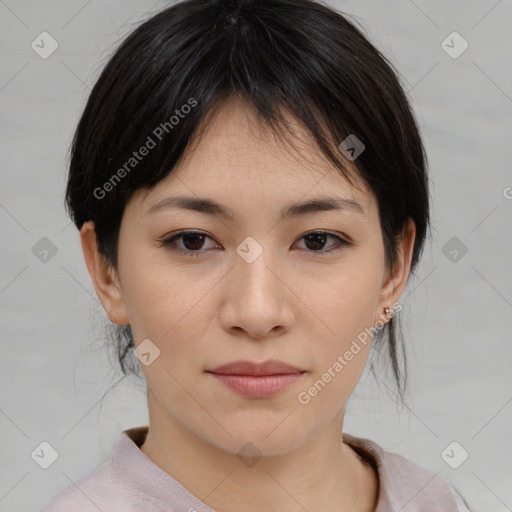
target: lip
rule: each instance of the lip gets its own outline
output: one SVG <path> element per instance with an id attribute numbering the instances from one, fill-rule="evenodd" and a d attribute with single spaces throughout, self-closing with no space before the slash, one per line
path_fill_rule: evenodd
<path id="1" fill-rule="evenodd" d="M 295 374 L 305 372 L 302 369 L 288 364 L 278 360 L 269 360 L 259 363 L 248 361 L 240 360 L 225 364 L 209 371 L 211 373 L 219 374 L 240 375 L 262 376 L 275 375 Z"/>
<path id="2" fill-rule="evenodd" d="M 210 374 L 217 380 L 237 393 L 250 398 L 266 398 L 275 395 L 297 381 L 306 372 L 299 368 L 277 360 L 269 360 L 262 363 L 256 363 L 249 361 L 237 361 L 220 366 L 210 371 L 206 372 Z"/>

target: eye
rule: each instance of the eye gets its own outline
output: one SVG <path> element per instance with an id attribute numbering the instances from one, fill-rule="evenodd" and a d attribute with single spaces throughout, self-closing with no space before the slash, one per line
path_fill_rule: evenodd
<path id="1" fill-rule="evenodd" d="M 305 239 L 305 244 L 312 252 L 321 254 L 325 253 L 351 245 L 351 243 L 332 233 L 327 232 L 319 230 L 320 231 L 313 231 L 302 236 L 300 240 Z M 335 240 L 335 242 L 330 249 L 321 249 L 321 247 L 325 245 L 327 239 Z M 334 249 L 331 248 L 334 246 Z"/>
<path id="2" fill-rule="evenodd" d="M 161 240 L 162 245 L 173 251 L 184 254 L 188 256 L 201 257 L 206 254 L 206 250 L 202 250 L 206 239 L 214 240 L 210 235 L 200 231 L 192 231 L 188 230 L 179 232 L 166 239 Z M 304 240 L 307 249 L 312 253 L 322 254 L 351 245 L 351 243 L 332 233 L 320 230 L 316 230 L 302 236 L 299 240 Z M 326 243 L 327 239 L 331 239 L 336 242 L 328 249 L 321 249 Z M 181 240 L 181 247 L 176 243 Z"/>
<path id="3" fill-rule="evenodd" d="M 205 237 L 213 240 L 210 236 L 203 232 L 197 231 L 189 231 L 180 232 L 168 238 L 161 241 L 163 245 L 176 252 L 191 256 L 198 257 L 205 255 L 205 251 L 199 251 L 203 246 Z M 176 241 L 180 240 L 181 238 L 184 248 L 177 247 Z"/>

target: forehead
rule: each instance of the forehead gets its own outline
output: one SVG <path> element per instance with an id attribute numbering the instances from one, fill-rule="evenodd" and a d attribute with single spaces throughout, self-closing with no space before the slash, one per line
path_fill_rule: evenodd
<path id="1" fill-rule="evenodd" d="M 234 97 L 210 113 L 207 122 L 197 131 L 201 135 L 190 144 L 186 153 L 170 174 L 149 191 L 137 191 L 140 207 L 144 211 L 173 192 L 183 195 L 218 198 L 230 198 L 230 202 L 249 200 L 253 196 L 268 202 L 268 205 L 288 203 L 316 196 L 334 195 L 358 202 L 365 211 L 371 208 L 374 198 L 347 160 L 347 168 L 356 181 L 357 187 L 353 187 L 327 157 L 320 150 L 312 137 L 299 122 L 288 113 L 284 112 L 289 132 L 283 137 L 263 124 L 251 106 L 238 97 Z"/>

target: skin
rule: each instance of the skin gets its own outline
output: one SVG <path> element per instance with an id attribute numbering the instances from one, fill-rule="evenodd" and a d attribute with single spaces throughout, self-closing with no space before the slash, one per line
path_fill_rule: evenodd
<path id="1" fill-rule="evenodd" d="M 370 348 L 370 342 L 306 405 L 296 399 L 326 372 L 363 330 L 382 322 L 384 308 L 397 303 L 409 276 L 415 233 L 414 223 L 410 219 L 408 235 L 399 241 L 397 266 L 392 270 L 385 269 L 383 243 L 376 198 L 360 181 L 359 188 L 350 186 L 295 120 L 288 116 L 294 135 L 293 145 L 286 145 L 261 125 L 244 101 L 234 98 L 215 113 L 199 143 L 175 169 L 151 191 L 139 189 L 125 208 L 119 236 L 119 263 L 117 272 L 98 254 L 93 222 L 85 223 L 80 233 L 85 260 L 97 293 L 112 323 L 131 326 L 136 346 L 148 338 L 160 349 L 160 354 L 149 366 L 140 365 L 147 381 L 150 428 L 141 451 L 212 508 L 226 512 L 244 510 L 297 512 L 323 510 L 369 512 L 375 509 L 379 487 L 377 475 L 342 439 L 345 405 L 362 374 Z M 296 383 L 268 399 L 241 397 L 204 371 L 238 359 L 257 361 L 277 359 L 307 370 Z M 344 210 L 321 211 L 280 220 L 280 208 L 315 197 L 335 195 L 359 202 L 365 214 Z M 147 210 L 162 199 L 176 195 L 207 197 L 233 210 L 233 219 L 170 207 L 148 215 Z M 179 231 L 189 229 L 207 232 L 203 242 L 178 238 L 176 247 L 205 254 L 201 258 L 179 254 L 159 241 Z M 237 254 L 236 247 L 249 235 L 262 247 L 263 253 L 250 264 Z M 236 454 L 249 441 L 263 456 L 251 467 L 242 464 Z M 352 243 L 343 247 L 329 237 L 308 243 L 304 236 L 314 230 L 326 230 Z"/>

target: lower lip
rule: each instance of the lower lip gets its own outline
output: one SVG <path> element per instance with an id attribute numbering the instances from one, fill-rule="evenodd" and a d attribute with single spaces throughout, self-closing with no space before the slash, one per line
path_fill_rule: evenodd
<path id="1" fill-rule="evenodd" d="M 302 373 L 271 375 L 259 376 L 243 375 L 217 374 L 209 372 L 216 378 L 229 388 L 242 395 L 253 398 L 264 398 L 272 396 L 281 391 L 295 382 L 302 376 Z"/>

